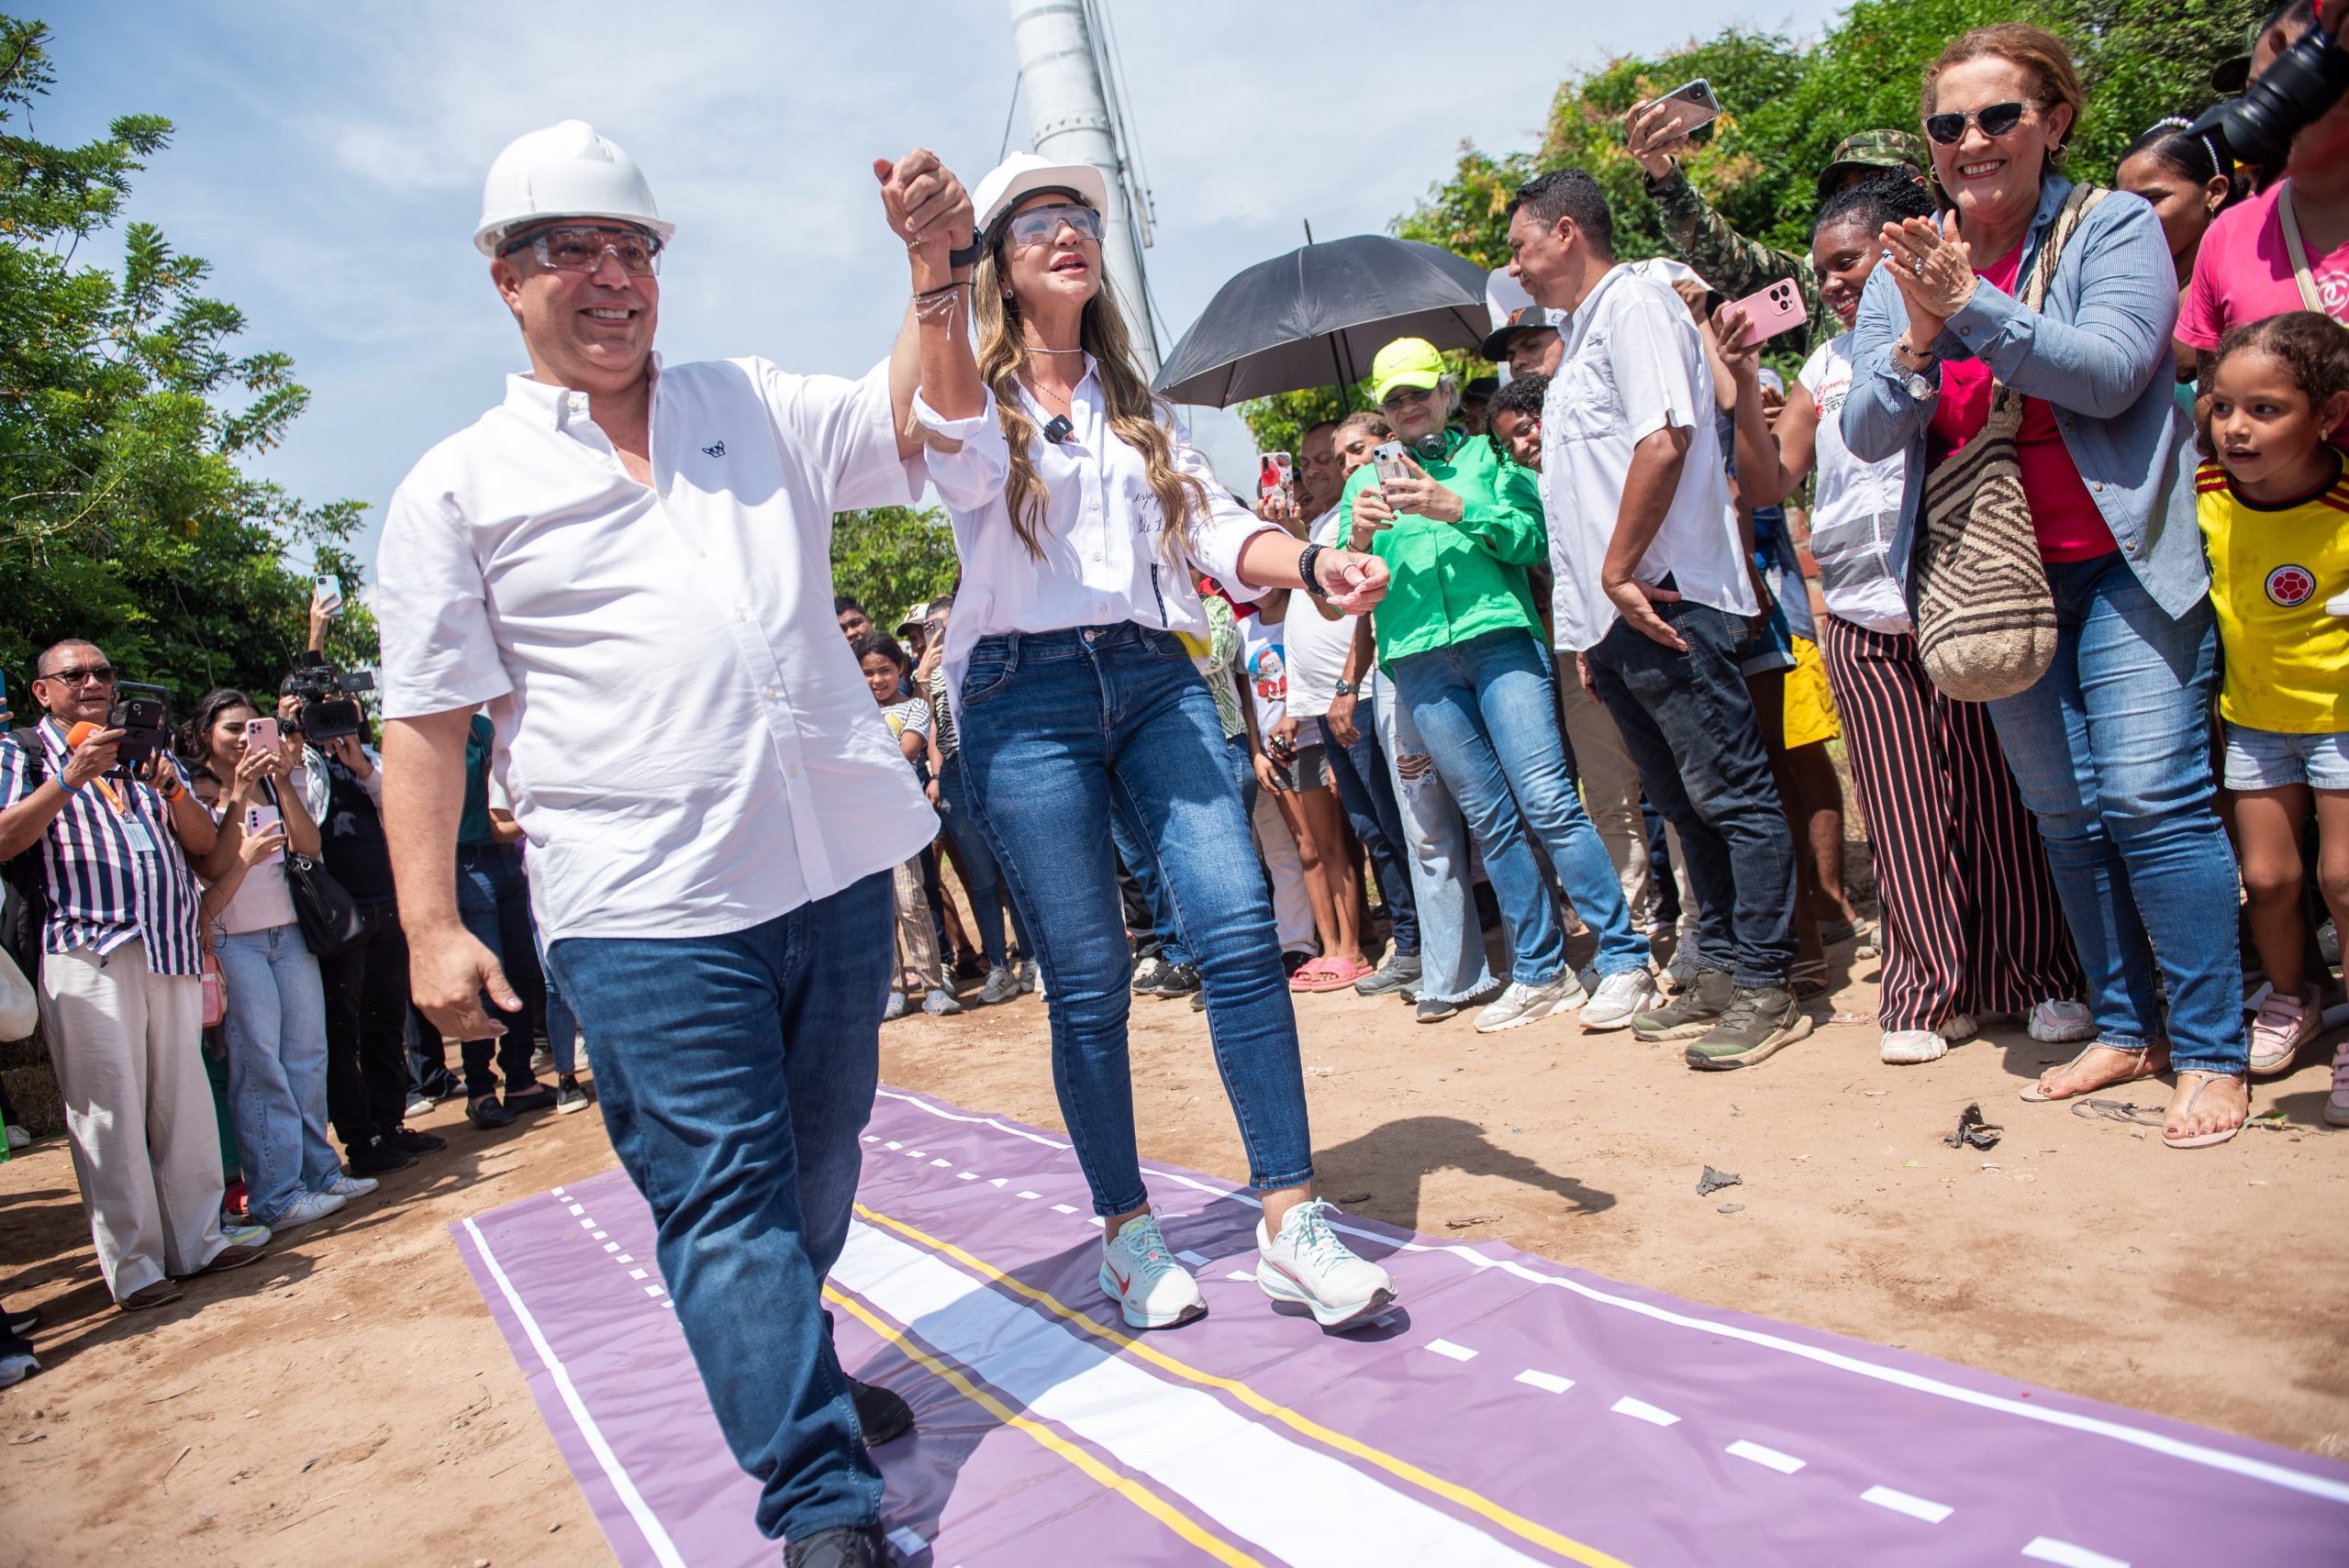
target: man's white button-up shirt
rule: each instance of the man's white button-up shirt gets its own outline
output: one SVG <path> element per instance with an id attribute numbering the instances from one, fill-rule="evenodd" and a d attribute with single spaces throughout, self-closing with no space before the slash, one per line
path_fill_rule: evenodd
<path id="1" fill-rule="evenodd" d="M 756 358 L 663 366 L 653 361 L 649 488 L 629 476 L 581 394 L 515 375 L 502 404 L 423 456 L 389 505 L 377 569 L 385 717 L 400 719 L 486 704 L 498 737 L 495 770 L 529 842 L 533 902 L 545 939 L 715 935 L 752 927 L 908 859 L 934 836 L 937 822 L 882 718 L 832 614 L 829 544 L 834 510 L 915 501 L 924 486 L 923 463 L 897 456 L 885 362 L 861 380 L 789 374 Z"/>

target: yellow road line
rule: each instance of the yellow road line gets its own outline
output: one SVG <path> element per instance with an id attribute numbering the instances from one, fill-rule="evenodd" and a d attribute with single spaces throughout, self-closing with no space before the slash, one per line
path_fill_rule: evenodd
<path id="1" fill-rule="evenodd" d="M 827 1284 L 823 1296 L 863 1321 L 867 1327 L 1007 1426 L 1020 1430 L 1104 1486 L 1114 1491 L 1204 1551 L 1232 1568 L 1264 1568 L 1262 1563 L 1206 1529 L 1143 1485 L 1113 1470 L 1048 1427 L 1010 1408 L 987 1390 L 974 1384 L 962 1370 L 937 1358 L 842 1291 Z"/>
<path id="2" fill-rule="evenodd" d="M 1130 1336 L 1104 1327 L 1043 1291 L 1013 1277 L 960 1248 L 859 1203 L 854 1211 L 861 1217 L 945 1255 L 1049 1311 L 1082 1331 L 1185 1380 L 1225 1392 L 1251 1408 L 1317 1440 L 1467 1509 L 1533 1544 L 1588 1568 L 1631 1568 L 1620 1559 L 1534 1521 L 1475 1492 L 1271 1401 L 1243 1383 L 1196 1369 Z"/>

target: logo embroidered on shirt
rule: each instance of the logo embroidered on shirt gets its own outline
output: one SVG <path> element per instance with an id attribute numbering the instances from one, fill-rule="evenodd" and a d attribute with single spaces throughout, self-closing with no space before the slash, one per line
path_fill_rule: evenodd
<path id="1" fill-rule="evenodd" d="M 726 450 L 725 442 L 721 439 L 711 445 L 699 448 L 706 455 L 715 458 L 724 457 Z"/>
<path id="2" fill-rule="evenodd" d="M 2314 574 L 2307 568 L 2295 564 L 2285 564 L 2268 573 L 2265 585 L 2266 594 L 2273 603 L 2283 608 L 2295 608 L 2308 602 L 2313 595 L 2316 587 Z"/>

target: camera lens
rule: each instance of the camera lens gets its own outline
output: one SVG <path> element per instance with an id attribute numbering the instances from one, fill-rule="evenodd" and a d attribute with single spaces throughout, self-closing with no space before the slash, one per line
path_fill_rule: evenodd
<path id="1" fill-rule="evenodd" d="M 2234 159 L 2275 172 L 2288 160 L 2292 140 L 2299 131 L 2329 111 L 2349 87 L 2349 53 L 2343 52 L 2321 28 L 2312 28 L 2279 55 L 2240 97 L 2222 101 L 2199 116 L 2193 129 L 2221 138 Z"/>

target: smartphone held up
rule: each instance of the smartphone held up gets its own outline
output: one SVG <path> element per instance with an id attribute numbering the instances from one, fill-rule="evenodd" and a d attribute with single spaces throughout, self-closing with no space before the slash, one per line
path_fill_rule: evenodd
<path id="1" fill-rule="evenodd" d="M 1261 502 L 1277 495 L 1285 507 L 1293 510 L 1295 503 L 1294 467 L 1292 455 L 1286 451 L 1270 451 L 1261 454 L 1258 493 Z"/>
<path id="2" fill-rule="evenodd" d="M 1656 99 L 1655 119 L 1651 145 L 1681 138 L 1718 117 L 1722 111 L 1708 81 L 1699 77 Z"/>
<path id="3" fill-rule="evenodd" d="M 1766 285 L 1764 289 L 1726 307 L 1740 314 L 1745 324 L 1737 347 L 1751 348 L 1802 324 L 1807 317 L 1800 289 L 1792 279 L 1782 279 Z"/>
<path id="4" fill-rule="evenodd" d="M 1403 446 L 1399 441 L 1388 440 L 1373 449 L 1373 461 L 1375 475 L 1381 484 L 1408 479 L 1411 472 Z"/>

